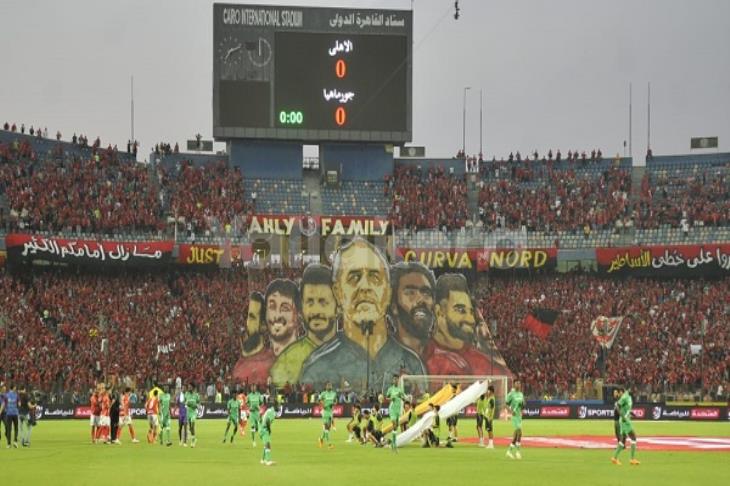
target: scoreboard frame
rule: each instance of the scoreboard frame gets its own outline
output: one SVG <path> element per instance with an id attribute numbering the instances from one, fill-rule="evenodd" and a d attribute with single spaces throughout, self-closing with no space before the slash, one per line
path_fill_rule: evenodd
<path id="1" fill-rule="evenodd" d="M 339 142 L 404 144 L 412 140 L 412 10 L 331 8 L 214 3 L 213 11 L 213 137 L 220 141 L 236 139 L 299 141 L 306 143 Z M 371 88 L 372 93 L 343 93 L 332 101 L 330 97 L 335 90 L 328 90 L 320 103 L 330 103 L 334 122 L 329 127 L 319 118 L 313 122 L 306 111 L 301 113 L 296 107 L 279 107 L 282 113 L 277 113 L 277 84 L 276 73 L 277 51 L 276 38 L 278 33 L 327 34 L 329 38 L 342 36 L 343 41 L 332 50 L 344 52 L 348 48 L 345 39 L 377 36 L 379 41 L 393 39 L 400 46 L 405 38 L 405 58 L 400 64 L 404 72 L 383 76 L 382 86 L 363 85 Z M 354 128 L 347 126 L 352 118 L 347 115 L 348 94 L 355 96 L 361 104 L 367 99 L 370 123 L 353 123 Z M 334 65 L 333 78 L 352 72 L 337 59 Z M 378 95 L 383 91 L 404 93 L 404 98 L 394 107 L 393 98 Z M 378 123 L 378 115 L 383 111 L 383 120 L 392 121 L 394 111 L 406 123 Z M 322 91 L 329 87 L 323 78 Z M 241 106 L 253 106 L 250 110 L 240 109 Z M 392 69 L 393 58 L 390 62 L 385 69 Z M 355 44 L 354 53 L 361 46 Z"/>

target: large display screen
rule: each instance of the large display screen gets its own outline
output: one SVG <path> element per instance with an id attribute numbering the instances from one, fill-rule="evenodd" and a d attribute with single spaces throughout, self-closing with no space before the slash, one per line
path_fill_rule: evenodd
<path id="1" fill-rule="evenodd" d="M 314 141 L 349 141 L 403 143 L 411 140 L 412 26 L 411 11 L 391 10 L 365 10 L 214 4 L 214 73 L 213 88 L 214 136 L 220 140 L 240 138 Z"/>
<path id="2" fill-rule="evenodd" d="M 277 57 L 275 69 L 276 86 L 275 93 L 275 126 L 323 129 L 406 131 L 406 114 L 407 78 L 406 74 L 407 48 L 405 36 L 306 34 L 284 32 L 276 34 Z"/>

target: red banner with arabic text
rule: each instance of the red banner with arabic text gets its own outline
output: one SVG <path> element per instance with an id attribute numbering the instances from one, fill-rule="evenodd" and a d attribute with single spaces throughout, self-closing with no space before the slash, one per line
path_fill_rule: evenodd
<path id="1" fill-rule="evenodd" d="M 34 235 L 13 233 L 6 236 L 6 244 L 9 261 L 39 261 L 80 264 L 87 263 L 96 264 L 131 265 L 156 265 L 170 262 L 174 243 L 170 241 L 99 241 L 87 239 L 73 239 L 49 237 Z"/>
<path id="2" fill-rule="evenodd" d="M 704 245 L 663 245 L 636 247 L 608 248 L 596 248 L 596 257 L 600 271 L 609 275 L 680 276 L 730 275 L 730 244 L 706 244 Z"/>

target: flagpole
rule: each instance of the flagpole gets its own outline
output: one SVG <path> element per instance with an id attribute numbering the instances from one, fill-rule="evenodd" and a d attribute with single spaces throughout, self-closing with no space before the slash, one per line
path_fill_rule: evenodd
<path id="1" fill-rule="evenodd" d="M 651 86 L 649 81 L 648 84 L 648 93 L 647 116 L 647 153 L 651 148 L 650 138 L 651 136 Z"/>
<path id="2" fill-rule="evenodd" d="M 629 157 L 633 157 L 632 144 L 632 83 L 629 83 Z"/>
<path id="3" fill-rule="evenodd" d="M 483 91 L 480 87 L 480 133 L 479 154 L 481 159 L 483 152 L 482 137 L 483 139 L 483 100 L 482 93 Z"/>

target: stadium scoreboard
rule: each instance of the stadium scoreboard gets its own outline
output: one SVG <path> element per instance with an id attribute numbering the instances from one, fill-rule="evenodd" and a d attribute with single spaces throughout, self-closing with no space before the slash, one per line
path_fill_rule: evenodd
<path id="1" fill-rule="evenodd" d="M 213 55 L 213 132 L 216 139 L 298 140 L 306 142 L 322 142 L 326 141 L 404 143 L 412 139 L 411 98 L 412 76 L 412 12 L 407 10 L 354 9 L 214 4 Z"/>

